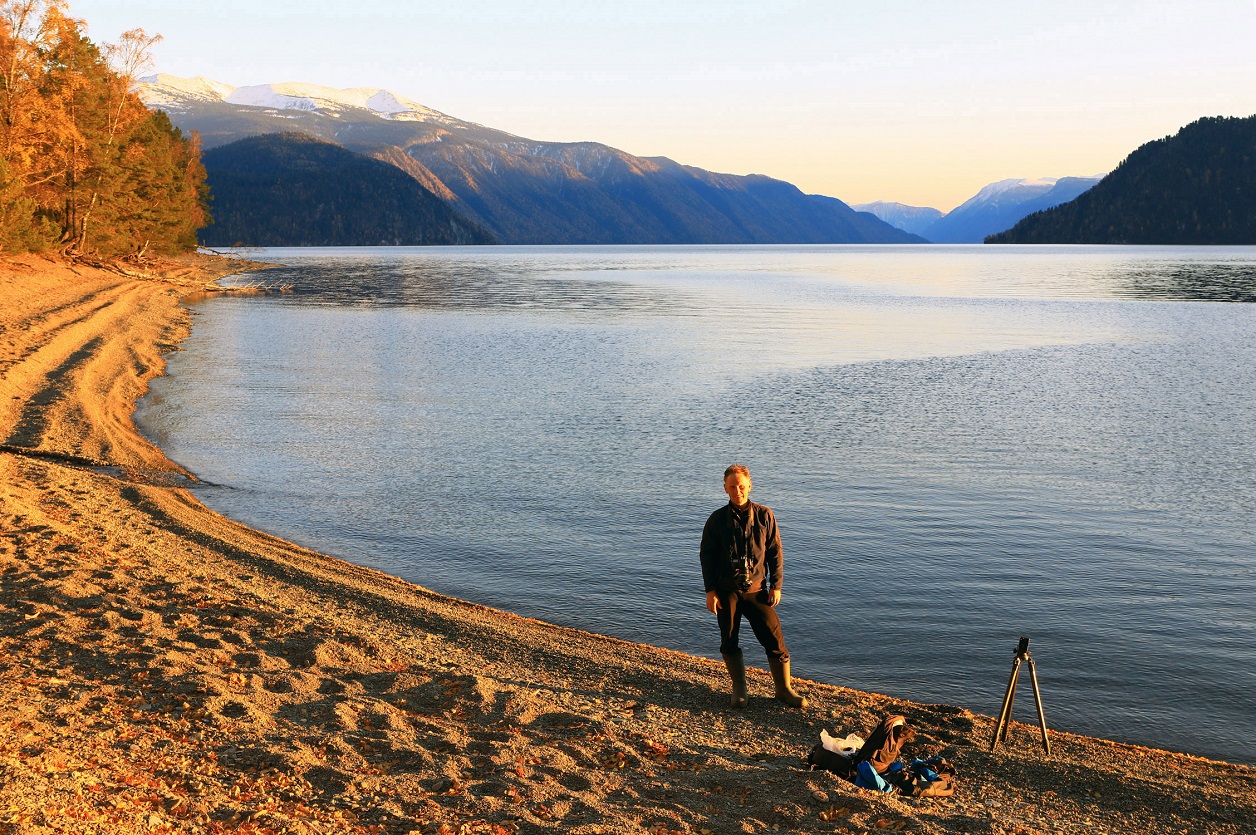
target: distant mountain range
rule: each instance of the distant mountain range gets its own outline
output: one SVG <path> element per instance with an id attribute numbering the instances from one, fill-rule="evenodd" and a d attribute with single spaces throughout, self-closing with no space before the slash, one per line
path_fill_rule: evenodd
<path id="1" fill-rule="evenodd" d="M 891 224 L 936 243 L 980 243 L 988 236 L 1006 230 L 1030 214 L 1071 201 L 1100 181 L 1100 177 L 1065 177 L 1067 178 L 1008 179 L 989 184 L 967 201 L 945 215 L 936 209 L 881 202 L 853 206 L 857 210 L 870 212 Z"/>
<path id="2" fill-rule="evenodd" d="M 147 105 L 167 112 L 175 126 L 200 133 L 212 186 L 226 173 L 212 149 L 261 134 L 303 134 L 394 166 L 443 201 L 455 213 L 462 230 L 483 229 L 499 243 L 526 244 L 846 243 L 923 243 L 922 239 L 833 198 L 806 194 L 789 183 L 759 175 L 740 176 L 714 173 L 659 157 L 643 158 L 594 142 L 561 143 L 535 141 L 451 117 L 388 91 L 373 88 L 341 90 L 305 84 L 279 84 L 237 88 L 202 78 L 186 79 L 160 75 L 143 80 L 136 89 Z M 240 190 L 216 193 L 213 213 L 234 217 L 262 210 L 239 206 L 235 201 L 260 199 L 257 191 Z M 279 150 L 290 138 L 269 147 L 279 155 L 313 151 L 311 145 Z M 216 240 L 220 230 L 206 233 Z"/>
<path id="3" fill-rule="evenodd" d="M 851 205 L 858 212 L 867 212 L 900 229 L 924 237 L 924 232 L 945 214 L 936 208 L 910 206 L 896 202 L 876 201 L 878 202 Z"/>
<path id="4" fill-rule="evenodd" d="M 1028 214 L 1072 200 L 1099 182 L 1100 177 L 1067 177 L 1059 179 L 1052 178 L 1003 180 L 985 186 L 976 195 L 941 218 L 921 233 L 927 240 L 937 243 L 980 243 L 989 235 L 1008 229 Z"/>
<path id="5" fill-rule="evenodd" d="M 1256 245 L 1256 116 L 1244 118 L 1205 118 L 1185 126 L 1175 135 L 1150 142 L 1136 149 L 1102 182 L 1073 201 L 1026 217 L 1009 230 L 986 239 L 990 243 Z"/>

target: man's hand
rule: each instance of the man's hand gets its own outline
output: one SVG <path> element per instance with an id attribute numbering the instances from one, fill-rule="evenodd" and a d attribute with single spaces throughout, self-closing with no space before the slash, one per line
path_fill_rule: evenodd
<path id="1" fill-rule="evenodd" d="M 720 607 L 720 600 L 718 592 L 714 591 L 708 591 L 706 594 L 706 606 L 709 611 L 714 614 L 717 614 Z"/>
<path id="2" fill-rule="evenodd" d="M 772 589 L 770 592 L 770 604 L 773 608 L 780 602 L 781 596 L 781 589 Z"/>

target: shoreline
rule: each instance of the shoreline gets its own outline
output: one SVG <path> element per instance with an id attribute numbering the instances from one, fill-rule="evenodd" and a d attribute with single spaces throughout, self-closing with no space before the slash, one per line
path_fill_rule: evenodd
<path id="1" fill-rule="evenodd" d="M 146 276 L 25 256 L 0 263 L 0 484 L 3 687 L 0 692 L 1 831 L 220 832 L 866 832 L 1245 832 L 1256 817 L 1256 774 L 1248 767 L 1052 730 L 1052 757 L 1043 756 L 1035 727 L 1020 724 L 994 755 L 986 752 L 994 720 L 952 706 L 919 704 L 800 679 L 813 705 L 800 713 L 771 702 L 768 674 L 752 669 L 750 709 L 729 711 L 724 666 L 715 661 L 536 621 L 448 597 L 247 528 L 206 509 L 181 483 L 192 476 L 139 434 L 132 421 L 134 405 L 191 327 L 179 300 L 242 265 L 204 255 L 170 262 Z M 918 732 L 906 756 L 943 754 L 959 768 L 959 788 L 954 798 L 920 800 L 876 795 L 802 764 L 821 731 L 864 734 L 889 713 L 903 713 Z"/>

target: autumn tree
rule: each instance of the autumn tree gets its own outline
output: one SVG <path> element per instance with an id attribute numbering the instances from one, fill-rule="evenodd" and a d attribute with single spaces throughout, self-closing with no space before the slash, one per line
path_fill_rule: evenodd
<path id="1" fill-rule="evenodd" d="M 53 176 L 49 171 L 50 151 L 55 143 L 48 105 L 40 91 L 45 69 L 42 54 L 47 46 L 49 14 L 65 8 L 62 0 L 0 0 L 0 247 L 11 250 L 41 249 L 55 242 L 61 231 L 40 214 L 37 193 Z"/>
<path id="2" fill-rule="evenodd" d="M 117 44 L 99 47 L 86 37 L 83 23 L 69 16 L 64 0 L 0 0 L 0 205 L 0 248 L 35 249 L 54 243 L 69 255 L 115 257 L 184 251 L 195 246 L 195 230 L 207 222 L 207 192 L 198 142 L 173 128 L 165 114 L 150 112 L 130 89 L 158 39 L 139 29 L 124 33 Z"/>

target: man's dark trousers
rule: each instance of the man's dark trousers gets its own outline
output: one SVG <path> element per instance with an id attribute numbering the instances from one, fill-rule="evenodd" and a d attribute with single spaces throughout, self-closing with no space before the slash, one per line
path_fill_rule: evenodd
<path id="1" fill-rule="evenodd" d="M 768 602 L 768 592 L 764 591 L 738 593 L 720 591 L 719 595 L 720 605 L 717 611 L 717 619 L 721 635 L 721 654 L 733 656 L 740 654 L 739 639 L 740 622 L 743 614 L 750 624 L 754 634 L 765 650 L 769 658 L 785 664 L 789 659 L 776 610 Z"/>

